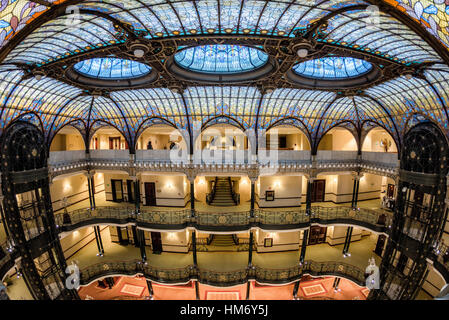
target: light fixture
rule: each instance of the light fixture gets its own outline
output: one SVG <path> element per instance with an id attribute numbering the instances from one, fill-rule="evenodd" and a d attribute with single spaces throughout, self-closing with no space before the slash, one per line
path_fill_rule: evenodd
<path id="1" fill-rule="evenodd" d="M 304 58 L 307 57 L 308 53 L 309 53 L 307 49 L 305 48 L 301 48 L 297 50 L 297 54 L 300 58 Z"/>
<path id="2" fill-rule="evenodd" d="M 145 53 L 144 50 L 140 49 L 135 49 L 133 53 L 136 58 L 141 58 L 143 57 Z"/>

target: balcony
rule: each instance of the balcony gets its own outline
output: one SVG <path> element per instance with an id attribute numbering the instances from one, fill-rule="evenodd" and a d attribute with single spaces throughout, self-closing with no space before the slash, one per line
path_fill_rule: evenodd
<path id="1" fill-rule="evenodd" d="M 132 260 L 128 261 L 97 263 L 80 270 L 80 285 L 88 285 L 96 280 L 107 276 L 116 275 L 130 276 L 141 275 L 152 281 L 167 284 L 181 284 L 189 282 L 191 280 L 197 280 L 201 283 L 211 285 L 223 287 L 236 285 L 245 283 L 250 280 L 254 280 L 260 283 L 281 284 L 287 283 L 298 280 L 304 275 L 321 276 L 338 276 L 346 278 L 353 281 L 358 284 L 364 286 L 365 284 L 364 270 L 352 265 L 346 263 L 334 261 L 318 262 L 310 260 L 305 261 L 303 264 L 288 268 L 276 269 L 255 266 L 231 271 L 218 271 L 210 270 L 191 265 L 180 268 L 167 268 L 151 266 L 139 260 Z"/>
<path id="2" fill-rule="evenodd" d="M 138 172 L 149 171 L 170 171 L 184 173 L 186 169 L 199 169 L 203 172 L 218 173 L 237 173 L 246 174 L 250 168 L 262 172 L 268 170 L 272 173 L 305 173 L 312 168 L 316 168 L 320 172 L 359 171 L 387 176 L 394 178 L 398 167 L 397 154 L 393 153 L 373 152 L 363 152 L 360 160 L 355 151 L 318 151 L 314 161 L 311 160 L 310 151 L 276 150 L 261 150 L 258 156 L 252 155 L 246 150 L 198 150 L 191 161 L 184 150 L 136 150 L 135 160 L 131 158 L 128 150 L 90 150 L 90 160 L 83 151 L 70 151 L 50 152 L 49 164 L 50 172 L 53 176 L 90 169 L 105 170 L 118 170 L 127 171 L 131 168 L 136 168 Z"/>
<path id="3" fill-rule="evenodd" d="M 228 212 L 224 213 L 196 211 L 193 218 L 189 209 L 160 211 L 158 210 L 142 209 L 140 213 L 135 213 L 135 207 L 98 207 L 94 210 L 87 208 L 78 210 L 68 213 L 55 215 L 55 219 L 57 226 L 61 232 L 71 231 L 85 226 L 101 224 L 109 224 L 124 225 L 133 224 L 142 229 L 175 230 L 181 230 L 187 227 L 192 227 L 200 231 L 213 232 L 213 231 L 230 232 L 244 231 L 256 227 L 266 230 L 290 230 L 306 228 L 313 224 L 332 225 L 349 225 L 360 226 L 376 232 L 387 233 L 392 221 L 392 214 L 382 210 L 371 210 L 363 208 L 355 210 L 349 207 L 325 207 L 313 206 L 310 216 L 306 214 L 306 210 L 301 208 L 293 210 L 255 209 L 253 218 L 250 211 Z"/>

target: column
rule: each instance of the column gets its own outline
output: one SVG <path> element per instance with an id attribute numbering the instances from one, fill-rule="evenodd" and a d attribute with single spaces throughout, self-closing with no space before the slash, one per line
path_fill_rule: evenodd
<path id="1" fill-rule="evenodd" d="M 150 280 L 146 279 L 147 287 L 149 292 L 149 296 L 150 300 L 153 300 L 154 291 L 153 290 L 152 284 Z"/>
<path id="2" fill-rule="evenodd" d="M 89 199 L 91 210 L 95 209 L 96 205 L 95 202 L 95 198 L 92 186 L 93 180 L 94 171 L 90 171 L 84 174 L 86 177 L 88 183 L 88 187 Z"/>
<path id="3" fill-rule="evenodd" d="M 350 256 L 352 254 L 348 253 L 348 252 L 352 236 L 353 227 L 348 227 L 347 229 L 344 246 L 343 248 L 343 252 L 342 252 L 344 257 Z"/>
<path id="4" fill-rule="evenodd" d="M 351 205 L 353 209 L 357 209 L 358 198 L 358 194 L 360 182 L 360 180 L 363 176 L 364 175 L 358 172 L 352 174 L 354 182 L 353 186 L 353 190 L 352 199 Z"/>
<path id="5" fill-rule="evenodd" d="M 250 210 L 250 217 L 252 218 L 254 217 L 255 201 L 255 182 L 257 181 L 257 177 L 250 177 L 251 185 L 251 194 L 250 205 L 251 203 Z"/>
<path id="6" fill-rule="evenodd" d="M 133 227 L 137 237 L 138 242 L 137 240 L 136 246 L 138 245 L 139 247 L 142 261 L 145 262 L 147 261 L 146 248 L 145 239 L 145 235 L 144 230 L 137 229 L 137 227 Z M 140 181 L 137 176 L 130 176 L 130 179 L 133 179 L 135 199 L 135 210 L 136 214 L 140 214 Z"/>
<path id="7" fill-rule="evenodd" d="M 250 229 L 249 249 L 248 266 L 250 268 L 252 267 L 252 263 L 253 247 L 253 241 L 254 243 L 253 237 L 253 233 Z"/>
<path id="8" fill-rule="evenodd" d="M 195 185 L 194 185 L 196 174 L 192 171 L 191 171 L 187 173 L 187 179 L 189 180 L 190 184 L 190 203 L 191 213 L 191 217 L 195 217 Z"/>
<path id="9" fill-rule="evenodd" d="M 333 286 L 335 292 L 340 291 L 340 289 L 338 288 L 341 278 L 337 277 L 334 279 Z"/>
<path id="10" fill-rule="evenodd" d="M 193 262 L 195 269 L 197 266 L 197 255 L 196 238 L 196 231 L 192 231 L 192 239 L 193 255 Z"/>
<path id="11" fill-rule="evenodd" d="M 103 257 L 104 255 L 104 250 L 102 242 L 100 229 L 99 226 L 93 226 L 97 245 L 97 248 L 99 252 L 97 255 Z"/>
<path id="12" fill-rule="evenodd" d="M 304 229 L 303 236 L 301 249 L 300 256 L 300 264 L 301 266 L 304 262 L 306 251 L 307 244 L 308 240 L 308 237 L 309 229 L 306 229 L 305 231 Z"/>
<path id="13" fill-rule="evenodd" d="M 195 283 L 195 288 L 196 300 L 200 300 L 199 287 L 198 280 L 196 280 Z"/>
<path id="14" fill-rule="evenodd" d="M 5 216 L 4 217 L 3 202 L 4 197 L 1 193 L 1 189 L 0 192 L 0 212 L 1 220 L 5 233 L 5 234 L 8 240 L 10 238 L 9 233 L 9 231 L 7 227 Z"/>
<path id="15" fill-rule="evenodd" d="M 251 281 L 248 280 L 247 285 L 246 296 L 246 300 L 250 300 L 250 293 Z"/>
<path id="16" fill-rule="evenodd" d="M 300 281 L 299 279 L 297 282 L 296 280 L 293 290 L 293 298 L 294 300 L 298 300 L 297 294 L 299 289 Z"/>

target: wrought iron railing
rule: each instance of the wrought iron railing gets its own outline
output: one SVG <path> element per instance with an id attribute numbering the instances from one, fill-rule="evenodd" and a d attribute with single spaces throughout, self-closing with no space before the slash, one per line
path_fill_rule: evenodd
<path id="1" fill-rule="evenodd" d="M 171 268 L 155 267 L 138 260 L 130 260 L 132 261 L 111 262 L 99 263 L 83 268 L 80 272 L 80 284 L 86 285 L 97 279 L 114 275 L 142 275 L 154 281 L 165 283 L 185 283 L 193 279 L 195 279 L 204 284 L 209 284 L 217 286 L 229 286 L 244 283 L 250 280 L 255 280 L 262 283 L 286 283 L 300 279 L 304 275 L 308 274 L 313 276 L 332 275 L 347 278 L 361 285 L 365 285 L 364 271 L 358 267 L 345 263 L 333 261 L 319 262 L 309 260 L 300 265 L 293 266 L 288 268 L 276 269 L 256 266 L 227 271 L 212 270 L 191 265 L 179 268 Z"/>
<path id="2" fill-rule="evenodd" d="M 213 212 L 208 212 L 196 211 L 195 215 L 196 221 L 197 226 L 245 226 L 249 225 L 250 221 L 250 211 L 228 212 L 219 213 Z"/>
<path id="3" fill-rule="evenodd" d="M 136 223 L 154 224 L 158 225 L 162 224 L 171 225 L 181 225 L 185 224 L 190 221 L 191 217 L 191 210 L 186 209 L 184 210 L 178 210 L 176 211 L 172 210 L 160 211 L 148 209 L 141 209 L 140 213 L 136 217 Z"/>
<path id="4" fill-rule="evenodd" d="M 212 229 L 237 230 L 249 229 L 251 227 L 261 227 L 275 230 L 278 226 L 284 229 L 299 227 L 306 227 L 312 223 L 331 224 L 339 223 L 361 225 L 376 231 L 387 231 L 392 221 L 392 213 L 381 210 L 360 209 L 354 210 L 350 207 L 327 207 L 313 206 L 309 216 L 304 208 L 291 210 L 255 209 L 253 218 L 250 211 L 209 212 L 203 211 L 195 211 L 195 216 L 191 217 L 191 210 L 187 209 L 177 210 L 167 210 L 143 209 L 137 214 L 134 207 L 98 207 L 93 210 L 89 208 L 81 209 L 55 216 L 57 227 L 64 226 L 69 229 L 79 225 L 96 224 L 104 222 L 125 223 L 133 223 L 144 228 L 148 226 L 164 228 L 164 225 L 172 228 L 189 226 L 204 230 Z"/>

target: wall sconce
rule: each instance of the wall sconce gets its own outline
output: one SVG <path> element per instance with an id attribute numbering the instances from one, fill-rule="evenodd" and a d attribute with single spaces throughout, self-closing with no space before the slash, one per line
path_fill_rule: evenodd
<path id="1" fill-rule="evenodd" d="M 246 178 L 243 178 L 241 183 L 244 185 L 246 185 L 248 183 Z"/>
<path id="2" fill-rule="evenodd" d="M 201 177 L 200 178 L 198 184 L 200 185 L 204 185 L 205 183 L 205 178 Z"/>
<path id="3" fill-rule="evenodd" d="M 279 188 L 281 186 L 280 181 L 276 181 L 274 184 L 275 189 L 276 188 Z"/>
<path id="4" fill-rule="evenodd" d="M 64 185 L 63 190 L 63 192 L 69 192 L 72 188 L 70 183 L 68 182 L 67 181 Z"/>
<path id="5" fill-rule="evenodd" d="M 172 232 L 168 232 L 170 233 L 167 233 L 167 239 L 172 240 L 174 240 L 176 237 L 176 233 Z"/>
<path id="6" fill-rule="evenodd" d="M 173 184 L 169 182 L 169 183 L 166 184 L 166 186 L 168 189 L 172 189 L 173 188 Z"/>
<path id="7" fill-rule="evenodd" d="M 334 183 L 337 183 L 338 179 L 336 178 L 334 178 L 333 182 L 334 180 Z"/>

